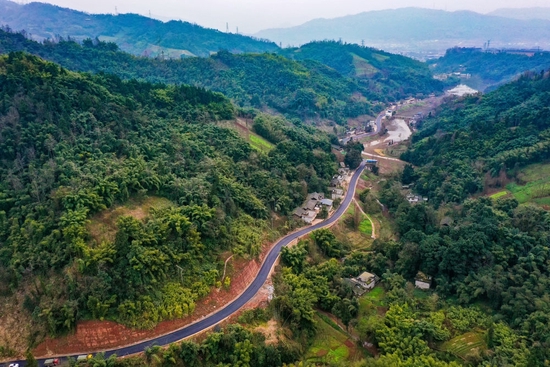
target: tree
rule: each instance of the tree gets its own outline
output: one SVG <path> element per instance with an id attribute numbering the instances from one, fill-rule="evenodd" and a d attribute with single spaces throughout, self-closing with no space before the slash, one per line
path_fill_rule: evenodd
<path id="1" fill-rule="evenodd" d="M 39 366 L 38 362 L 30 350 L 29 349 L 26 353 L 26 366 L 33 367 L 37 367 Z"/>
<path id="2" fill-rule="evenodd" d="M 404 185 L 408 185 L 415 182 L 417 178 L 417 176 L 412 165 L 408 164 L 404 166 L 404 168 L 401 175 L 401 181 Z"/>

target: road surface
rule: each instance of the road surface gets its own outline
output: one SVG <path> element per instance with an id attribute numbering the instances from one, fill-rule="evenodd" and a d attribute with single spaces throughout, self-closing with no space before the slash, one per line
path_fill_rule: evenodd
<path id="1" fill-rule="evenodd" d="M 364 152 L 362 152 L 362 156 L 363 155 L 374 158 L 387 160 L 392 161 L 400 162 L 405 163 L 407 163 L 399 159 L 395 158 L 378 155 L 370 153 Z"/>
<path id="2" fill-rule="evenodd" d="M 165 335 L 124 347 L 104 351 L 106 357 L 116 354 L 119 357 L 138 353 L 154 345 L 164 346 L 181 340 L 198 333 L 215 325 L 222 321 L 236 312 L 246 304 L 249 300 L 253 298 L 265 282 L 283 246 L 286 246 L 295 240 L 313 231 L 335 223 L 346 211 L 354 196 L 357 183 L 365 166 L 365 161 L 363 161 L 352 177 L 345 197 L 340 206 L 332 216 L 326 220 L 315 225 L 310 226 L 288 235 L 279 240 L 272 248 L 265 259 L 256 277 L 244 292 L 234 300 L 228 304 L 222 309 L 196 322 Z M 18 363 L 22 367 L 26 365 L 24 360 L 3 363 L 7 366 L 11 363 Z M 68 358 L 65 356 L 56 356 L 62 362 Z M 39 366 L 43 366 L 45 359 L 38 359 Z M 79 354 L 89 354 L 89 351 L 83 351 Z"/>
<path id="3" fill-rule="evenodd" d="M 381 130 L 382 124 L 382 120 L 385 116 L 385 111 L 382 111 L 377 117 L 375 121 L 376 125 L 376 130 L 368 133 L 364 133 L 345 138 L 342 139 L 342 145 L 346 145 L 352 138 L 355 142 L 365 137 L 370 136 L 376 135 Z"/>

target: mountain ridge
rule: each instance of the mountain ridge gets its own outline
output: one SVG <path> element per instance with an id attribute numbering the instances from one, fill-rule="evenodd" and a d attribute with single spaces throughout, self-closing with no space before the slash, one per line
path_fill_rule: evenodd
<path id="1" fill-rule="evenodd" d="M 498 9 L 486 14 L 489 15 L 524 20 L 537 19 L 550 20 L 550 7 L 530 7 L 528 8 L 502 8 Z"/>
<path id="2" fill-rule="evenodd" d="M 419 8 L 403 8 L 387 10 L 374 11 L 330 19 L 315 19 L 295 27 L 270 29 L 257 32 L 255 36 L 272 40 L 277 43 L 281 42 L 285 45 L 298 45 L 315 40 L 340 39 L 344 42 L 364 44 L 392 52 L 412 52 L 417 51 L 443 53 L 446 49 L 456 46 L 481 46 L 490 39 L 493 47 L 529 47 L 538 43 L 541 47 L 550 47 L 550 21 L 544 20 L 525 21 L 481 14 L 470 11 L 446 12 L 448 11 Z"/>
<path id="3" fill-rule="evenodd" d="M 200 26 L 192 23 L 175 20 L 164 22 L 137 14 L 92 14 L 49 4 L 35 2 L 24 5 L 20 5 L 8 0 L 0 0 L 0 23 L 18 31 L 24 30 L 36 40 L 64 38 L 73 38 L 79 40 L 94 38 L 118 43 L 121 49 L 136 55 L 173 57 L 192 56 L 207 56 L 220 50 L 227 50 L 234 53 L 256 52 L 269 52 L 277 50 L 278 46 L 273 43 L 238 34 L 226 33 Z"/>

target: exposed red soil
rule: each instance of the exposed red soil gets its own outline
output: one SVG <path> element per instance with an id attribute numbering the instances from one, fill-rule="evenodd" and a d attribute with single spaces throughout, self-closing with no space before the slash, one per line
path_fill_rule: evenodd
<path id="1" fill-rule="evenodd" d="M 45 357 L 55 355 L 63 355 L 76 354 L 85 351 L 99 351 L 128 345 L 163 335 L 183 327 L 208 315 L 228 303 L 242 293 L 255 277 L 260 268 L 262 261 L 270 250 L 271 244 L 264 246 L 260 259 L 249 261 L 237 260 L 233 267 L 236 271 L 231 276 L 231 287 L 227 290 L 214 290 L 205 298 L 197 302 L 194 314 L 184 318 L 165 321 L 158 324 L 154 329 L 146 330 L 140 330 L 132 329 L 112 321 L 83 321 L 78 323 L 74 334 L 54 339 L 48 338 L 32 352 L 36 357 Z M 267 282 L 261 290 L 243 309 L 256 307 L 267 301 L 268 293 L 267 286 L 271 284 Z"/>
<path id="2" fill-rule="evenodd" d="M 243 259 L 235 260 L 233 266 L 234 272 L 231 276 L 231 284 L 229 290 L 213 290 L 207 298 L 197 301 L 194 314 L 184 318 L 165 321 L 158 324 L 154 329 L 146 330 L 140 330 L 132 329 L 112 321 L 82 321 L 77 324 L 76 330 L 73 334 L 54 339 L 48 338 L 33 350 L 33 354 L 39 358 L 51 356 L 79 354 L 85 352 L 94 352 L 112 349 L 133 344 L 167 334 L 171 332 L 184 327 L 214 312 L 234 299 L 246 289 L 256 276 L 264 259 L 274 243 L 263 245 L 262 252 L 257 260 L 247 261 Z M 268 277 L 260 291 L 241 310 L 230 317 L 227 321 L 235 321 L 243 310 L 250 309 L 267 305 L 272 288 L 271 277 Z"/>

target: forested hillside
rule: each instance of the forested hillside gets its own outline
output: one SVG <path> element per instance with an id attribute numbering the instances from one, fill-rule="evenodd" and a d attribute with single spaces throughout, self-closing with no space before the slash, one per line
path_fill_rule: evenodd
<path id="1" fill-rule="evenodd" d="M 136 78 L 154 82 L 177 83 L 186 83 L 224 93 L 240 106 L 273 109 L 288 116 L 316 120 L 327 119 L 342 123 L 349 117 L 372 113 L 378 111 L 363 96 L 368 96 L 370 100 L 385 100 L 393 97 L 378 93 L 373 93 L 367 88 L 320 63 L 312 61 L 297 62 L 272 54 L 247 54 L 237 55 L 226 52 L 221 52 L 208 58 L 191 58 L 180 60 L 168 60 L 137 57 L 120 51 L 115 44 L 87 40 L 81 45 L 72 41 L 64 41 L 57 43 L 47 42 L 43 44 L 25 39 L 23 35 L 0 31 L 0 53 L 15 51 L 26 51 L 58 63 L 72 70 L 91 72 L 102 72 L 113 73 L 124 79 Z"/>
<path id="2" fill-rule="evenodd" d="M 258 115 L 253 126 L 275 145 L 268 154 L 255 151 L 233 130 L 218 126 L 215 121 L 235 118 L 234 107 L 225 96 L 199 88 L 122 80 L 115 76 L 75 73 L 25 53 L 11 53 L 0 58 L 0 294 L 6 297 L 25 295 L 22 307 L 33 316 L 33 339 L 43 330 L 54 335 L 72 330 L 78 320 L 107 318 L 135 327 L 150 327 L 161 320 L 180 317 L 193 312 L 195 301 L 220 285 L 221 272 L 216 255 L 223 251 L 251 257 L 257 256 L 268 231 L 267 219 L 272 210 L 286 214 L 302 201 L 308 191 L 324 190 L 336 167 L 327 136 L 308 128 L 296 127 L 280 118 Z M 111 207 L 122 213 L 114 223 L 104 222 Z M 139 207 L 139 203 L 149 200 L 163 203 L 152 209 Z M 138 210 L 131 209 L 130 203 L 138 203 Z"/>
<path id="3" fill-rule="evenodd" d="M 411 95 L 422 94 L 429 94 L 433 92 L 442 90 L 443 84 L 435 79 L 426 64 L 404 56 L 393 54 L 367 47 L 363 47 L 355 44 L 345 44 L 333 41 L 307 43 L 299 48 L 291 48 L 281 49 L 279 53 L 289 58 L 297 60 L 314 60 L 322 63 L 336 70 L 342 74 L 359 80 L 360 84 L 366 87 L 372 96 L 385 95 L 397 99 L 405 98 Z"/>
<path id="4" fill-rule="evenodd" d="M 549 73 L 527 73 L 515 82 L 508 84 L 489 94 L 471 96 L 449 102 L 442 106 L 437 116 L 427 119 L 421 131 L 413 136 L 411 149 L 403 154 L 402 158 L 421 168 L 417 169 L 418 179 L 415 189 L 437 203 L 444 202 L 460 202 L 468 196 L 480 192 L 484 187 L 484 179 L 491 183 L 490 177 L 497 177 L 503 173 L 513 178 L 521 167 L 550 158 L 550 82 Z M 498 180 L 493 184 L 498 185 Z"/>
<path id="5" fill-rule="evenodd" d="M 223 49 L 234 53 L 275 51 L 278 47 L 275 43 L 256 39 L 241 35 L 221 32 L 213 29 L 209 29 L 187 22 L 178 21 L 162 22 L 158 20 L 136 14 L 90 14 L 39 2 L 34 2 L 23 5 L 7 0 L 0 0 L 0 25 L 6 25 L 17 31 L 24 30 L 37 39 L 56 39 L 60 36 L 65 38 L 70 37 L 81 41 L 88 38 L 106 40 L 117 43 L 124 51 L 137 55 L 174 57 L 187 56 L 208 56 L 212 53 Z"/>
<path id="6" fill-rule="evenodd" d="M 498 86 L 511 81 L 526 71 L 533 71 L 537 72 L 550 69 L 550 53 L 536 53 L 532 56 L 517 54 L 513 54 L 504 52 L 495 54 L 466 48 L 452 48 L 447 51 L 444 57 L 428 61 L 428 63 L 435 74 L 459 72 L 466 74 L 471 74 L 471 79 L 462 81 L 479 90 L 494 89 Z"/>
<path id="7" fill-rule="evenodd" d="M 414 134 L 411 148 L 401 156 L 416 166 L 406 166 L 399 179 L 389 177 L 382 185 L 377 197 L 385 206 L 394 225 L 395 234 L 376 239 L 362 263 L 375 274 L 383 274 L 384 301 L 388 311 L 382 315 L 374 309 L 366 318 L 359 318 L 357 328 L 361 336 L 378 347 L 380 358 L 371 365 L 392 366 L 544 366 L 550 362 L 550 310 L 548 306 L 548 291 L 550 283 L 550 214 L 543 205 L 521 204 L 512 195 L 472 198 L 486 186 L 498 186 L 511 179 L 527 164 L 537 163 L 539 168 L 547 166 L 550 155 L 550 73 L 527 73 L 514 83 L 508 84 L 491 93 L 450 100 L 441 106 L 434 116 L 427 119 L 419 132 Z M 428 202 L 411 203 L 405 198 L 402 184 L 412 184 L 415 191 L 430 198 Z M 415 290 L 413 285 L 418 278 L 431 285 L 433 292 Z"/>

